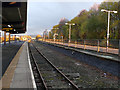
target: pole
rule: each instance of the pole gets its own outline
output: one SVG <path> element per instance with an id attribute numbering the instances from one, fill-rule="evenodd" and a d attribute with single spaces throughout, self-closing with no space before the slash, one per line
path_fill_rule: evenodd
<path id="1" fill-rule="evenodd" d="M 4 45 L 6 45 L 6 31 L 4 31 Z"/>
<path id="2" fill-rule="evenodd" d="M 9 34 L 9 45 L 10 43 L 10 39 L 11 37 L 9 32 Z"/>
<path id="3" fill-rule="evenodd" d="M 69 24 L 69 44 L 71 41 L 71 24 Z"/>
<path id="4" fill-rule="evenodd" d="M 2 42 L 2 32 L 0 32 L 0 45 Z"/>
<path id="5" fill-rule="evenodd" d="M 63 41 L 63 35 L 62 37 L 62 43 Z"/>
<path id="6" fill-rule="evenodd" d="M 108 24 L 107 37 L 107 49 L 106 49 L 108 53 L 109 41 L 109 30 L 110 18 L 110 11 L 108 11 Z"/>
<path id="7" fill-rule="evenodd" d="M 85 44 L 86 41 L 84 39 L 84 49 L 86 49 L 86 42 Z"/>
<path id="8" fill-rule="evenodd" d="M 16 41 L 16 34 L 15 36 L 15 43 Z"/>
<path id="9" fill-rule="evenodd" d="M 77 41 L 75 41 L 75 48 L 77 48 Z"/>
<path id="10" fill-rule="evenodd" d="M 100 51 L 99 47 L 100 48 L 99 46 L 100 44 L 98 39 L 97 51 L 98 52 Z"/>
<path id="11" fill-rule="evenodd" d="M 54 39 L 54 43 L 55 41 L 55 34 L 53 35 Z"/>
<path id="12" fill-rule="evenodd" d="M 120 55 L 120 38 L 119 40 L 119 57 Z"/>

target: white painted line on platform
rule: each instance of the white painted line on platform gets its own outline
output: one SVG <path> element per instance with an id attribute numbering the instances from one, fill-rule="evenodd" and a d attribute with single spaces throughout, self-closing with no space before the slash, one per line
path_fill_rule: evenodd
<path id="1" fill-rule="evenodd" d="M 29 54 L 28 45 L 27 47 L 27 53 L 28 57 L 29 67 L 30 68 L 32 81 L 34 90 L 38 90 L 37 89 L 34 76 L 33 73 L 31 64 Z"/>

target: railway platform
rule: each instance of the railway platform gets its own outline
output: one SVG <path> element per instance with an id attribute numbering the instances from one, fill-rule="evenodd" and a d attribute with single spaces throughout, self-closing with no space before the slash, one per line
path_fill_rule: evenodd
<path id="1" fill-rule="evenodd" d="M 5 71 L 5 72 L 2 77 L 1 80 L 2 86 L 0 87 L 4 89 L 3 90 L 7 88 L 11 88 L 15 89 L 16 87 L 16 89 L 23 88 L 28 89 L 26 88 L 30 89 L 31 87 L 31 89 L 35 88 L 34 79 L 32 71 L 29 57 L 28 52 L 28 43 L 26 42 L 24 42 L 19 49 L 14 57 L 11 61 L 9 65 Z"/>
<path id="2" fill-rule="evenodd" d="M 45 63 L 39 60 L 44 60 L 45 58 L 53 63 L 53 65 L 59 67 L 57 68 L 61 70 L 64 68 L 64 69 L 62 72 L 66 77 L 68 79 L 67 83 L 69 80 L 69 76 L 73 77 L 75 74 L 75 77 L 77 73 L 78 77 L 83 77 L 86 75 L 86 73 L 82 72 L 83 71 L 87 70 L 93 72 L 96 77 L 102 77 L 102 79 L 100 78 L 98 79 L 102 81 L 103 77 L 100 73 L 104 73 L 103 72 L 96 73 L 96 71 L 92 69 L 84 66 L 86 65 L 82 63 L 79 63 L 78 58 L 77 60 L 74 56 L 74 60 L 69 54 L 68 56 L 69 52 L 65 51 L 66 50 L 65 48 L 61 48 L 61 52 L 60 53 L 59 49 L 57 49 L 55 50 L 47 46 L 47 43 L 44 47 L 44 43 L 38 42 L 31 42 L 28 46 L 28 43 L 26 42 L 17 42 L 15 43 L 7 44 L 2 46 L 2 51 L 3 55 L 2 62 L 2 72 L 3 70 L 2 75 L 0 82 L 0 88 L 6 89 L 10 88 L 11 89 L 24 89 L 35 90 L 40 87 L 39 86 L 41 82 L 40 81 L 40 77 L 38 77 L 36 78 L 36 69 L 35 65 L 33 65 L 33 61 L 31 60 L 35 59 L 36 65 L 39 71 L 42 72 L 43 78 L 42 78 L 44 81 L 47 88 L 50 88 L 50 86 L 56 88 L 55 84 L 59 86 L 59 88 L 63 88 L 64 87 L 59 84 L 62 83 L 63 83 L 63 79 L 60 81 L 59 79 L 58 81 L 61 83 L 56 84 L 52 81 L 51 80 L 50 82 L 52 76 L 49 77 L 50 74 L 53 73 L 53 77 L 55 72 L 56 71 L 49 71 L 47 77 L 44 73 L 46 72 L 44 71 L 40 71 L 39 68 L 40 66 L 45 69 L 43 65 L 47 65 L 46 64 L 42 64 Z M 81 53 L 82 54 L 77 57 L 86 57 L 90 60 L 94 61 L 95 64 L 97 60 L 103 65 L 102 68 L 106 65 L 110 64 L 109 62 L 103 61 L 98 59 L 94 60 L 95 58 L 89 58 L 89 55 L 86 55 L 86 56 Z M 70 73 L 68 69 L 77 68 L 79 67 L 85 67 L 84 70 L 82 70 L 81 69 L 77 71 L 73 72 Z M 116 62 L 110 62 L 112 63 L 111 68 L 113 65 L 116 69 L 118 67 L 114 65 L 117 65 Z M 107 77 L 111 76 L 112 78 L 116 78 L 116 77 L 111 75 L 112 74 L 107 73 Z M 69 68 L 67 66 L 69 65 L 65 65 L 64 67 L 65 61 L 66 62 L 68 62 L 70 64 Z M 89 76 L 88 75 L 90 74 L 87 74 L 87 75 L 87 77 L 91 77 L 90 80 L 94 79 L 93 77 Z M 65 80 L 66 86 L 67 89 L 68 85 Z M 78 84 L 74 84 L 73 81 L 69 81 L 72 82 L 73 84 L 73 86 Z M 78 88 L 82 86 L 82 84 L 79 85 L 79 87 L 75 86 Z M 80 73 L 84 73 L 83 76 L 80 75 Z M 106 81 L 106 76 L 104 77 L 104 81 Z M 56 60 L 60 62 L 56 64 Z M 56 77 L 54 77 L 54 80 L 57 80 Z M 100 65 L 96 64 L 96 68 L 98 66 Z M 48 64 L 46 67 L 50 68 Z M 87 87 L 88 83 L 84 86 Z M 55 46 L 53 45 L 51 46 L 55 48 Z M 88 60 L 84 58 L 86 62 Z M 61 78 L 61 75 L 57 74 L 55 75 L 59 75 Z M 118 82 L 116 80 L 114 84 Z M 112 79 L 107 78 L 111 81 Z M 109 68 L 107 68 L 111 70 L 113 69 Z M 50 80 L 46 79 L 48 77 Z M 63 49 L 65 52 L 62 52 Z M 64 63 L 64 64 L 60 64 L 60 63 Z M 115 73 L 118 71 L 114 71 Z M 46 82 L 46 81 L 50 81 L 48 82 L 50 83 Z M 116 88 L 117 86 L 116 84 L 116 86 L 114 85 Z M 68 49 L 71 50 L 69 47 Z M 56 70 L 54 69 L 53 69 L 51 70 Z M 80 72 L 79 71 L 81 70 L 82 71 Z M 78 54 L 77 52 L 76 55 Z M 106 71 L 105 73 L 106 75 Z M 50 52 L 52 53 L 49 53 Z M 40 54 L 41 53 L 43 54 Z M 64 61 L 61 61 L 62 60 Z M 84 81 L 84 78 L 83 79 Z"/>
<path id="3" fill-rule="evenodd" d="M 120 57 L 119 59 L 118 52 L 117 50 L 116 52 L 118 53 L 115 54 L 108 53 L 102 52 L 95 52 L 97 51 L 86 49 L 85 51 L 84 49 L 77 46 L 75 48 L 75 45 L 68 46 L 68 44 L 59 43 L 51 42 L 44 42 L 46 43 L 50 43 L 52 45 L 60 47 L 67 49 L 68 49 L 82 53 L 94 56 L 107 59 L 110 60 L 120 62 Z M 114 52 L 114 49 L 113 50 Z M 111 51 L 112 51 L 112 50 L 111 49 Z"/>

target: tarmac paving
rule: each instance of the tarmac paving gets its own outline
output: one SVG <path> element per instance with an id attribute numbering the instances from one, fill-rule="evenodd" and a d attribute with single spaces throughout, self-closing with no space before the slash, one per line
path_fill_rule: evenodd
<path id="1" fill-rule="evenodd" d="M 4 72 L 2 72 L 3 74 L 2 79 L 1 77 L 0 83 L 2 80 L 2 86 L 0 86 L 0 88 L 5 89 L 5 90 L 9 88 L 10 90 L 14 89 L 15 90 L 17 89 L 24 90 L 22 89 L 29 90 L 27 89 L 32 90 L 35 88 L 36 88 L 35 85 L 35 83 L 32 71 L 30 62 L 28 49 L 27 46 L 28 46 L 27 42 L 18 42 L 14 43 L 8 44 L 4 46 L 2 46 L 3 58 L 2 57 L 3 62 L 3 66 L 2 64 Z"/>
<path id="2" fill-rule="evenodd" d="M 0 62 L 3 64 L 1 65 L 0 66 L 3 66 L 1 67 L 0 68 L 3 68 L 2 69 L 2 76 L 3 76 L 7 68 L 14 57 L 18 51 L 21 46 L 24 42 L 13 42 L 13 43 L 0 46 L 2 47 L 0 51 L 2 58 L 1 57 Z M 1 69 L 0 70 L 1 72 Z"/>
<path id="3" fill-rule="evenodd" d="M 32 89 L 33 88 L 33 84 L 31 76 L 31 73 L 28 60 L 27 44 L 28 43 L 25 43 L 23 47 L 21 54 L 20 52 L 20 57 L 19 57 L 17 65 L 15 70 L 14 75 L 12 79 L 12 81 L 10 87 L 11 88 L 16 88 L 16 89 L 20 88 L 24 88 L 28 89 L 26 88 L 30 89 L 31 88 Z"/>

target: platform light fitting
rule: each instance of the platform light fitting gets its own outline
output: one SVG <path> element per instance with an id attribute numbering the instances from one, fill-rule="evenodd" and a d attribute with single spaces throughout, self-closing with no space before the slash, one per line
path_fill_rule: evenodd
<path id="1" fill-rule="evenodd" d="M 8 27 L 11 27 L 11 25 L 8 25 Z"/>
<path id="2" fill-rule="evenodd" d="M 109 40 L 109 39 L 110 33 L 109 35 L 110 31 L 109 28 L 110 30 L 110 13 L 117 13 L 117 11 L 113 11 L 102 9 L 100 10 L 103 12 L 107 12 L 108 14 L 108 23 L 107 36 L 107 47 L 106 51 L 108 52 Z"/>
<path id="3" fill-rule="evenodd" d="M 111 11 L 103 9 L 100 10 L 103 12 L 110 12 L 117 13 L 117 11 Z"/>

